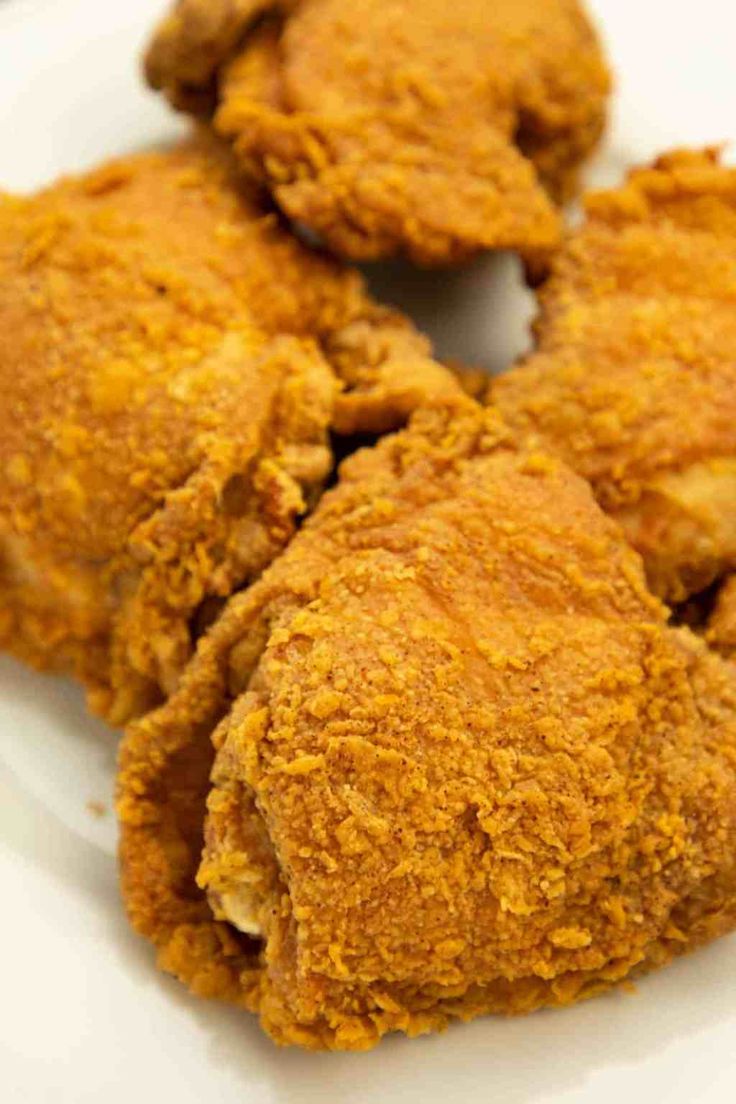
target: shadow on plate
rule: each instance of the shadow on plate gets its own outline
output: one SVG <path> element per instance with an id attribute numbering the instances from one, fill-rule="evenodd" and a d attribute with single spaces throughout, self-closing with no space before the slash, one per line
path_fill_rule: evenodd
<path id="1" fill-rule="evenodd" d="M 529 323 L 535 312 L 534 296 L 525 286 L 520 260 L 509 254 L 488 254 L 460 267 L 451 269 L 419 269 L 400 261 L 364 266 L 363 271 L 370 289 L 379 301 L 398 307 L 410 316 L 419 328 L 429 335 L 439 358 L 455 358 L 494 374 L 506 370 L 516 358 L 530 347 Z"/>

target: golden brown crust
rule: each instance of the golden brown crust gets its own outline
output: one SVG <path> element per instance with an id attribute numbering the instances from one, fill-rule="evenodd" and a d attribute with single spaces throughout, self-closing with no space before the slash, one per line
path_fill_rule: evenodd
<path id="1" fill-rule="evenodd" d="M 477 401 L 482 402 L 488 390 L 489 384 L 489 373 L 487 369 L 477 366 L 468 364 L 455 358 L 443 358 L 443 364 L 454 374 L 464 393 Z"/>
<path id="2" fill-rule="evenodd" d="M 232 601 L 167 705 L 127 731 L 120 758 L 123 891 L 132 923 L 158 945 L 161 965 L 202 994 L 223 997 L 258 1011 L 264 1027 L 278 1042 L 362 1050 L 393 1029 L 415 1034 L 488 1011 L 520 1012 L 579 999 L 729 929 L 734 924 L 734 848 L 736 833 L 736 676 L 686 630 L 670 630 L 619 530 L 597 508 L 587 487 L 556 460 L 515 444 L 496 417 L 467 401 L 416 415 L 409 430 L 353 457 L 287 551 L 250 590 Z M 209 900 L 195 888 L 212 732 L 216 755 L 199 883 Z M 227 916 L 264 938 L 262 947 L 227 922 Z M 196 786 L 186 773 L 195 759 L 200 767 Z"/>
<path id="3" fill-rule="evenodd" d="M 404 319 L 370 302 L 357 275 L 307 250 L 286 232 L 255 190 L 236 185 L 228 152 L 203 139 L 169 152 L 132 157 L 58 184 L 30 199 L 0 197 L 0 377 L 7 411 L 0 443 L 0 646 L 37 665 L 72 669 L 89 685 L 91 706 L 117 724 L 172 689 L 191 650 L 190 620 L 201 604 L 253 579 L 284 546 L 332 466 L 327 431 L 394 428 L 426 394 L 452 392 L 457 384 L 431 357 L 428 345 Z"/>
<path id="4" fill-rule="evenodd" d="M 176 108 L 198 114 L 207 114 L 216 104 L 216 78 L 223 59 L 232 56 L 250 27 L 262 13 L 276 6 L 286 8 L 287 0 L 275 6 L 272 0 L 178 0 L 158 27 L 144 59 L 145 76 L 151 86 L 163 91 Z"/>
<path id="5" fill-rule="evenodd" d="M 245 170 L 267 184 L 287 216 L 316 230 L 333 251 L 353 259 L 370 260 L 403 252 L 421 263 L 450 263 L 482 249 L 517 249 L 532 257 L 556 244 L 560 226 L 552 201 L 573 194 L 579 164 L 595 145 L 603 128 L 609 77 L 595 33 L 577 0 L 503 0 L 492 5 L 476 0 L 357 0 L 348 8 L 339 0 L 301 0 L 266 3 L 225 0 L 182 0 L 160 28 L 147 52 L 148 81 L 184 109 L 216 102 L 215 127 L 233 141 Z"/>
<path id="6" fill-rule="evenodd" d="M 708 623 L 706 638 L 711 645 L 729 658 L 736 659 L 736 576 L 730 576 L 723 585 L 717 597 L 715 607 Z"/>
<path id="7" fill-rule="evenodd" d="M 665 155 L 650 168 L 636 170 L 622 188 L 588 197 L 586 224 L 570 235 L 540 293 L 541 314 L 536 324 L 537 351 L 515 369 L 491 383 L 490 394 L 510 424 L 525 432 L 534 431 L 591 482 L 602 506 L 622 523 L 629 537 L 645 559 L 650 580 L 656 592 L 676 602 L 700 590 L 736 564 L 736 359 L 736 314 L 732 297 L 736 279 L 736 171 L 721 166 L 716 150 Z"/>

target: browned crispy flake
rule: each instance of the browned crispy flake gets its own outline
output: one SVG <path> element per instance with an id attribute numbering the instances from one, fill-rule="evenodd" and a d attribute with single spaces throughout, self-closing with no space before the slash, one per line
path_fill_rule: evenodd
<path id="1" fill-rule="evenodd" d="M 486 1012 L 518 1013 L 583 998 L 730 929 L 736 919 L 736 672 L 686 629 L 669 629 L 664 608 L 649 594 L 638 558 L 595 503 L 587 485 L 551 456 L 513 442 L 493 411 L 482 414 L 466 399 L 458 408 L 417 414 L 408 430 L 354 456 L 286 552 L 249 591 L 232 600 L 167 705 L 128 730 L 121 753 L 118 808 L 122 826 L 123 891 L 132 924 L 158 946 L 160 964 L 203 996 L 226 998 L 255 1011 L 274 1040 L 314 1048 L 365 1049 L 390 1030 L 420 1033 Z"/>
<path id="2" fill-rule="evenodd" d="M 403 252 L 422 263 L 448 263 L 483 249 L 517 249 L 531 257 L 557 244 L 560 223 L 553 202 L 573 194 L 579 164 L 595 145 L 603 128 L 609 76 L 595 32 L 577 0 L 370 0 L 208 0 L 179 0 L 158 30 L 145 57 L 148 81 L 180 108 L 213 115 L 215 128 L 233 142 L 244 171 L 267 185 L 286 215 L 314 230 L 336 253 L 364 261 Z"/>

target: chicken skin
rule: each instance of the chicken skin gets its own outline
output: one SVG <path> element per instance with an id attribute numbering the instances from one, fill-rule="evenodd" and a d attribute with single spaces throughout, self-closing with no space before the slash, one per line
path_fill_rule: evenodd
<path id="1" fill-rule="evenodd" d="M 179 0 L 157 31 L 146 56 L 147 81 L 179 108 L 213 116 L 215 128 L 233 143 L 245 172 L 268 186 L 279 206 L 291 219 L 311 229 L 337 254 L 364 262 L 403 253 L 418 263 L 450 263 L 486 249 L 513 249 L 535 258 L 557 243 L 561 227 L 554 203 L 573 194 L 579 165 L 595 145 L 603 129 L 610 78 L 595 33 L 578 0 L 355 0 L 349 7 L 339 0 Z"/>
<path id="2" fill-rule="evenodd" d="M 581 999 L 727 931 L 736 920 L 736 671 L 686 629 L 672 629 L 646 586 L 639 559 L 595 502 L 588 486 L 560 461 L 514 440 L 496 415 L 466 400 L 416 413 L 408 429 L 345 461 L 340 478 L 283 554 L 251 589 L 231 600 L 166 705 L 129 728 L 121 749 L 119 783 L 123 893 L 132 924 L 158 946 L 160 964 L 201 996 L 223 998 L 255 1011 L 276 1042 L 313 1048 L 366 1049 L 395 1029 L 415 1035 L 487 1012 L 519 1013 Z"/>
<path id="3" fill-rule="evenodd" d="M 590 195 L 585 224 L 570 235 L 540 293 L 541 313 L 535 325 L 537 349 L 527 360 L 491 385 L 490 396 L 509 423 L 522 432 L 533 431 L 592 484 L 600 504 L 619 521 L 644 560 L 655 593 L 677 603 L 704 589 L 736 566 L 736 170 L 721 165 L 716 150 L 667 154 L 649 168 L 636 170 L 619 190 Z"/>
<path id="4" fill-rule="evenodd" d="M 431 360 L 427 344 L 403 319 L 369 301 L 357 276 L 298 245 L 256 193 L 235 185 L 228 154 L 206 138 L 167 153 L 133 156 L 26 198 L 0 196 L 0 378 L 4 399 L 0 464 L 0 646 L 37 666 L 71 670 L 88 685 L 91 708 L 116 724 L 154 704 L 173 688 L 191 650 L 198 623 L 212 616 L 212 603 L 255 577 L 285 545 L 332 468 L 329 428 L 348 432 L 397 426 L 425 395 L 458 389 L 447 371 Z"/>

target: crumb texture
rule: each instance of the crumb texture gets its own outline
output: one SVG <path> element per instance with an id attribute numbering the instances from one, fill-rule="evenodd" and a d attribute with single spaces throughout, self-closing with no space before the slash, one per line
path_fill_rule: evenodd
<path id="1" fill-rule="evenodd" d="M 591 482 L 602 506 L 619 521 L 645 561 L 650 582 L 657 593 L 675 602 L 704 589 L 736 565 L 736 170 L 720 165 L 717 150 L 674 152 L 633 173 L 621 189 L 589 195 L 585 225 L 570 234 L 539 294 L 541 312 L 536 324 L 537 352 L 491 385 L 490 395 L 511 425 L 523 432 L 533 431 Z"/>
<path id="2" fill-rule="evenodd" d="M 403 252 L 419 263 L 447 263 L 484 249 L 518 249 L 531 256 L 546 252 L 559 238 L 559 220 L 553 203 L 574 193 L 578 166 L 597 142 L 604 124 L 609 76 L 595 32 L 578 0 L 421 0 L 355 0 L 349 7 L 337 0 L 246 0 L 179 0 L 156 34 L 145 57 L 148 80 L 180 108 L 214 116 L 215 129 L 232 141 L 245 172 L 266 184 L 287 216 L 313 229 L 338 254 L 365 261 Z"/>
<path id="3" fill-rule="evenodd" d="M 314 1048 L 365 1049 L 391 1030 L 417 1034 L 486 1012 L 517 1013 L 578 1000 L 730 929 L 734 922 L 734 845 L 736 841 L 736 672 L 686 629 L 671 630 L 619 528 L 599 510 L 588 487 L 558 460 L 513 440 L 495 413 L 459 399 L 458 406 L 416 414 L 409 429 L 355 455 L 285 553 L 254 586 L 231 602 L 168 704 L 128 730 L 120 759 L 123 890 L 132 923 L 158 945 L 161 965 L 202 995 L 228 998 L 257 1012 L 276 1041 Z"/>
<path id="4" fill-rule="evenodd" d="M 708 625 L 707 640 L 715 647 L 726 655 L 736 660 L 736 575 L 731 575 L 725 582 L 718 596 L 716 604 Z"/>
<path id="5" fill-rule="evenodd" d="M 171 692 L 191 650 L 199 616 L 210 617 L 216 602 L 256 576 L 286 544 L 331 469 L 328 428 L 349 432 L 395 428 L 424 398 L 458 390 L 452 375 L 433 360 L 428 343 L 401 316 L 370 301 L 358 275 L 304 247 L 288 234 L 260 191 L 235 181 L 229 152 L 205 135 L 170 152 L 132 156 L 58 184 L 30 198 L 0 196 L 0 377 L 5 403 L 0 458 L 0 645 L 34 664 L 72 670 L 88 684 L 92 708 L 117 724 Z"/>

